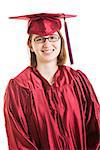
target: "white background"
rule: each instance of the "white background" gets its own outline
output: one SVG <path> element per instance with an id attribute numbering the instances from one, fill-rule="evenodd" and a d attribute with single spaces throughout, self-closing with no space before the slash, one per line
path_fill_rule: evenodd
<path id="1" fill-rule="evenodd" d="M 26 34 L 27 26 L 27 22 L 25 21 L 11 20 L 8 19 L 9 16 L 14 16 L 26 14 L 45 12 L 58 13 L 64 12 L 63 13 L 77 14 L 77 18 L 68 19 L 68 23 L 70 39 L 72 47 L 74 60 L 75 64 L 72 67 L 76 69 L 80 69 L 87 75 L 91 82 L 93 86 L 97 96 L 100 102 L 100 91 L 99 93 L 100 87 L 99 88 L 100 78 L 100 65 L 99 67 L 100 59 L 100 23 L 100 15 L 99 0 L 83 0 L 85 1 L 79 0 L 24 0 L 2 0 L 2 2 L 0 2 L 0 150 L 8 150 L 7 145 L 6 133 L 5 133 L 3 113 L 3 98 L 5 89 L 10 78 L 12 78 L 22 71 L 23 69 L 29 65 L 29 54 L 27 46 L 27 39 L 28 35 Z M 70 65 L 69 63 L 68 61 L 68 65 Z"/>

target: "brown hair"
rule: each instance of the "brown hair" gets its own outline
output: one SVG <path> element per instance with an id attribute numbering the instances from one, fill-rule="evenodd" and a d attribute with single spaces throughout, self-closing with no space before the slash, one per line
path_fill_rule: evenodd
<path id="1" fill-rule="evenodd" d="M 61 42 L 61 49 L 59 54 L 57 58 L 57 65 L 59 65 L 60 66 L 65 64 L 67 56 L 66 52 L 64 39 L 60 31 L 58 31 L 59 36 L 60 34 Z M 37 62 L 35 53 L 31 51 L 32 47 L 31 46 L 32 34 L 30 34 L 28 39 L 27 44 L 29 46 L 30 50 L 30 64 L 32 67 L 36 67 L 37 66 Z"/>

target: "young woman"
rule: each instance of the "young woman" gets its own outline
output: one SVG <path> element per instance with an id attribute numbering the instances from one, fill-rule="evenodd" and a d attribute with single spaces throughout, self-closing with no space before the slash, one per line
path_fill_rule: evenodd
<path id="1" fill-rule="evenodd" d="M 29 33 L 28 45 L 30 49 L 31 59 L 31 65 L 28 67 L 13 79 L 11 79 L 6 90 L 5 95 L 4 110 L 6 131 L 7 131 L 9 150 L 95 150 L 99 149 L 99 123 L 98 121 L 100 108 L 95 94 L 91 84 L 85 74 L 79 70 L 75 70 L 70 67 L 64 65 L 66 60 L 66 52 L 64 44 L 64 40 L 60 32 L 61 24 L 60 19 L 69 15 L 55 14 L 34 14 L 36 15 L 31 15 L 16 17 L 14 18 L 24 19 L 29 18 L 28 27 L 28 35 Z"/>

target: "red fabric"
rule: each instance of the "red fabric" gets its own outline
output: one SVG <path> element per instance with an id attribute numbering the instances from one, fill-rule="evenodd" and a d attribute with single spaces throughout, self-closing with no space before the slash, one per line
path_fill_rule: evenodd
<path id="1" fill-rule="evenodd" d="M 95 150 L 98 145 L 99 141 L 99 126 L 98 122 L 100 109 L 96 96 L 92 87 L 89 81 L 85 75 L 81 71 L 77 70 L 77 71 L 65 66 L 60 66 L 55 74 L 54 79 L 54 84 L 50 85 L 35 68 L 28 67 L 16 77 L 13 79 L 11 79 L 6 90 L 5 97 L 4 108 L 5 122 L 9 146 L 9 150 Z"/>
<path id="2" fill-rule="evenodd" d="M 34 21 L 34 19 L 30 19 L 28 23 L 28 28 L 27 33 L 30 34 L 37 34 L 41 36 L 46 36 L 52 34 L 57 31 L 59 31 L 61 27 L 61 23 L 60 20 L 55 18 L 54 20 L 54 18 L 44 17 L 37 17 L 37 20 L 36 17 Z"/>
<path id="3" fill-rule="evenodd" d="M 42 36 L 46 36 L 52 34 L 57 31 L 61 29 L 61 23 L 60 19 L 65 18 L 77 17 L 75 16 L 77 15 L 72 15 L 60 13 L 52 14 L 54 13 L 39 13 L 37 14 L 33 14 L 20 16 L 12 17 L 8 17 L 11 19 L 15 19 L 28 20 L 28 28 L 27 33 L 30 34 L 37 34 Z"/>

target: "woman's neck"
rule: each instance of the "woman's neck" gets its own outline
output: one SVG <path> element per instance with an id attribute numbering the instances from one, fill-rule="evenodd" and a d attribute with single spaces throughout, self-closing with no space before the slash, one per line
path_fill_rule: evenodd
<path id="1" fill-rule="evenodd" d="M 55 63 L 50 63 L 52 62 L 44 64 L 38 65 L 37 64 L 37 69 L 44 78 L 51 84 L 52 84 L 54 75 L 56 72 L 58 68 L 58 65 Z"/>

